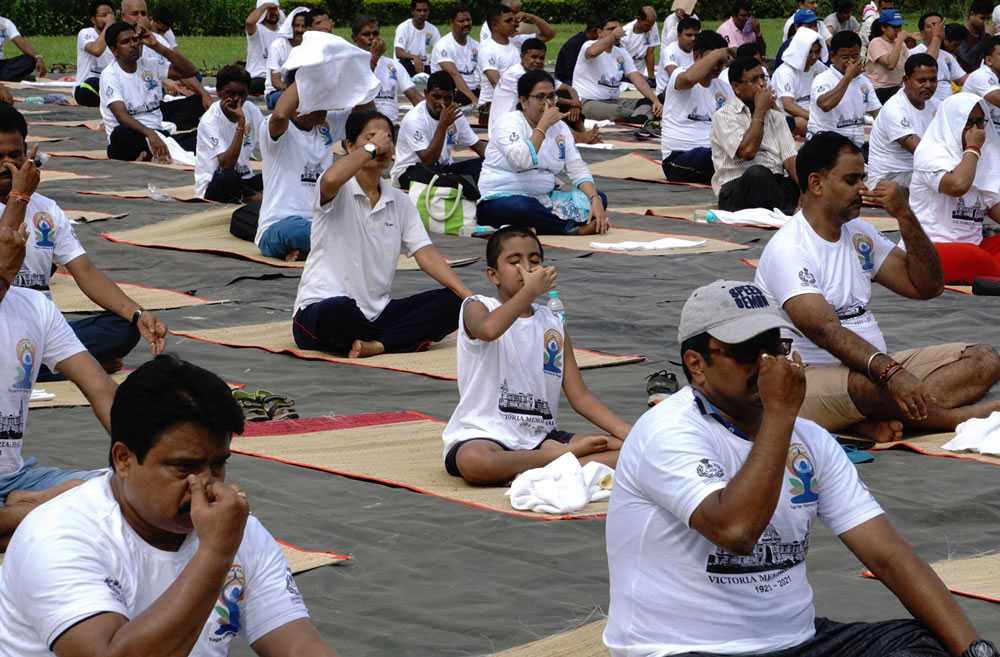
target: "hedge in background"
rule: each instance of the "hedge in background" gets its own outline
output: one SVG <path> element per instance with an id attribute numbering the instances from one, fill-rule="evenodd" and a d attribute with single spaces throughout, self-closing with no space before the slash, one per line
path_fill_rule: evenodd
<path id="1" fill-rule="evenodd" d="M 156 5 L 167 5 L 175 15 L 177 34 L 196 36 L 206 35 L 221 36 L 242 34 L 244 19 L 255 6 L 255 0 L 147 0 L 151 10 Z M 72 35 L 89 23 L 86 13 L 86 0 L 6 0 L 0 3 L 0 14 L 10 18 L 25 35 Z M 624 22 L 631 20 L 639 6 L 651 3 L 663 17 L 668 13 L 673 0 L 522 0 L 525 9 L 553 23 L 583 23 L 591 12 L 616 15 Z M 300 4 L 327 5 L 338 25 L 347 25 L 353 17 L 361 13 L 370 14 L 386 25 L 396 25 L 409 17 L 409 0 L 309 0 Z M 897 0 L 897 7 L 906 15 L 918 14 L 930 7 L 946 15 L 951 20 L 963 20 L 969 0 L 948 0 L 933 3 L 929 0 Z M 755 15 L 762 18 L 777 18 L 790 16 L 797 7 L 797 0 L 752 0 Z M 697 12 L 704 19 L 721 19 L 728 16 L 732 0 L 699 0 Z M 456 3 L 452 0 L 432 0 L 432 22 L 443 25 L 448 8 Z M 492 0 L 469 0 L 466 4 L 472 7 L 474 21 L 479 24 Z M 830 0 L 820 0 L 820 16 L 829 14 Z M 855 0 L 855 15 L 860 18 L 861 10 L 866 0 Z M 296 6 L 295 0 L 283 0 L 286 8 Z M 905 26 L 910 31 L 916 31 L 916 24 Z M 113 0 L 114 4 L 120 6 L 120 0 Z"/>

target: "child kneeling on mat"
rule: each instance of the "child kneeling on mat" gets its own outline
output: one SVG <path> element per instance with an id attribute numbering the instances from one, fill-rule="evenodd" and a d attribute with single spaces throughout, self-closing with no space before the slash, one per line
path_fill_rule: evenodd
<path id="1" fill-rule="evenodd" d="M 546 307 L 534 303 L 536 297 L 555 288 L 556 275 L 554 267 L 542 267 L 543 249 L 535 234 L 523 227 L 511 226 L 500 229 L 487 243 L 487 278 L 498 287 L 498 299 L 477 295 L 464 300 L 459 319 L 458 358 L 458 379 L 460 401 L 443 433 L 446 471 L 474 484 L 504 484 L 526 470 L 542 467 L 569 451 L 583 463 L 596 460 L 614 468 L 623 442 L 631 428 L 587 389 L 575 360 L 572 345 L 561 318 Z M 556 429 L 560 387 L 575 410 L 609 435 L 577 435 Z"/>

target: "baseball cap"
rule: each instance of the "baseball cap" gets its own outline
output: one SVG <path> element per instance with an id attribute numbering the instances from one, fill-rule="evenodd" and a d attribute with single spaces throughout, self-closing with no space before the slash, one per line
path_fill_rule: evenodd
<path id="1" fill-rule="evenodd" d="M 884 25 L 900 26 L 906 24 L 903 20 L 900 11 L 895 9 L 890 9 L 882 12 L 879 16 L 878 21 Z"/>
<path id="2" fill-rule="evenodd" d="M 793 18 L 793 24 L 806 24 L 816 22 L 818 21 L 818 17 L 812 9 L 804 8 L 796 11 Z"/>
<path id="3" fill-rule="evenodd" d="M 785 328 L 797 334 L 802 335 L 789 321 L 785 320 L 769 302 L 761 289 L 754 284 L 740 281 L 728 281 L 720 279 L 697 289 L 691 294 L 683 306 L 678 332 L 678 342 L 682 343 L 689 338 L 707 332 L 718 340 L 730 344 L 740 344 L 774 328 Z"/>

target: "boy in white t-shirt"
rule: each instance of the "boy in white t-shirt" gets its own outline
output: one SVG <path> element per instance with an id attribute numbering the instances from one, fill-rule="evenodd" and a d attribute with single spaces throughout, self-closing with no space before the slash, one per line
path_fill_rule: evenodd
<path id="1" fill-rule="evenodd" d="M 905 63 L 903 85 L 900 91 L 887 100 L 875 121 L 869 138 L 868 179 L 867 184 L 873 188 L 884 179 L 894 182 L 904 189 L 907 196 L 913 174 L 913 154 L 937 110 L 938 104 L 933 95 L 938 83 L 937 60 L 925 53 L 910 56 Z"/>
<path id="2" fill-rule="evenodd" d="M 668 181 L 708 184 L 715 171 L 713 164 L 710 134 L 713 114 L 723 106 L 733 92 L 728 82 L 719 78 L 729 59 L 728 46 L 722 36 L 710 29 L 698 33 L 694 43 L 694 64 L 688 69 L 677 68 L 667 83 L 664 98 L 664 111 L 661 123 L 661 146 L 662 168 Z"/>
<path id="3" fill-rule="evenodd" d="M 661 45 L 657 25 L 657 15 L 655 9 L 650 6 L 643 6 L 639 11 L 636 19 L 622 27 L 625 33 L 621 40 L 621 47 L 632 56 L 634 66 L 641 75 L 645 68 L 646 82 L 652 86 L 655 82 L 656 69 L 655 48 Z"/>
<path id="4" fill-rule="evenodd" d="M 583 113 L 588 119 L 619 121 L 644 124 L 661 115 L 663 107 L 644 77 L 636 69 L 631 55 L 619 45 L 625 33 L 617 19 L 610 17 L 605 20 L 596 40 L 585 42 L 581 48 L 574 73 L 574 86 L 580 96 L 583 106 Z M 641 94 L 643 98 L 621 98 L 621 85 L 624 78 L 632 83 Z"/>
<path id="5" fill-rule="evenodd" d="M 694 41 L 701 28 L 701 22 L 696 17 L 687 17 L 678 22 L 675 37 L 668 45 L 661 45 L 660 63 L 656 73 L 656 93 L 662 104 L 667 82 L 675 69 L 680 68 L 689 68 L 694 63 L 693 54 Z"/>
<path id="6" fill-rule="evenodd" d="M 108 138 L 107 156 L 111 159 L 134 161 L 141 158 L 161 162 L 170 160 L 168 148 L 160 137 L 163 130 L 163 115 L 160 108 L 164 93 L 162 82 L 169 77 L 189 78 L 197 73 L 196 67 L 175 50 L 169 48 L 150 31 L 120 22 L 105 29 L 105 40 L 116 59 L 101 72 L 101 112 Z M 174 137 L 182 147 L 194 150 L 196 135 Z"/>
<path id="7" fill-rule="evenodd" d="M 1000 37 L 987 37 L 985 48 L 985 59 L 984 64 L 967 76 L 962 91 L 975 94 L 984 99 L 989 107 L 994 130 L 1000 135 L 1000 80 L 1000 41 Z"/>
<path id="8" fill-rule="evenodd" d="M 603 637 L 612 657 L 663 655 L 768 655 L 882 657 L 886 655 L 940 657 L 998 654 L 992 644 L 981 640 L 947 588 L 890 523 L 838 443 L 822 427 L 796 416 L 808 389 L 803 361 L 778 330 L 795 330 L 755 284 L 718 280 L 695 290 L 683 306 L 678 333 L 684 370 L 690 384 L 640 417 L 621 449 L 607 515 L 606 538 L 610 583 L 610 607 Z M 816 615 L 813 590 L 807 576 L 807 557 L 819 521 L 874 573 L 916 618 L 843 624 Z"/>
<path id="9" fill-rule="evenodd" d="M 6 619 L 0 638 L 0 654 L 24 657 L 95 654 L 186 655 L 193 657 L 225 657 L 237 635 L 244 637 L 256 654 L 267 657 L 294 655 L 337 657 L 314 626 L 279 545 L 250 511 L 246 494 L 225 479 L 232 435 L 243 431 L 245 419 L 224 381 L 210 372 L 172 357 L 161 356 L 137 368 L 115 395 L 112 419 L 111 470 L 33 511 L 12 538 L 0 576 L 0 611 Z"/>
<path id="10" fill-rule="evenodd" d="M 379 89 L 374 100 L 376 110 L 394 119 L 399 115 L 398 95 L 403 94 L 414 106 L 421 101 L 407 70 L 396 60 L 384 57 L 386 45 L 379 33 L 379 24 L 373 17 L 363 15 L 356 17 L 352 23 L 352 39 L 357 46 L 371 54 L 370 63 L 372 70 L 379 82 Z"/>
<path id="11" fill-rule="evenodd" d="M 21 81 L 34 74 L 38 77 L 43 77 L 47 71 L 43 58 L 26 39 L 22 36 L 13 22 L 0 15 L 0 81 Z M 9 40 L 24 54 L 4 59 L 2 57 L 4 43 Z"/>
<path id="12" fill-rule="evenodd" d="M 435 45 L 441 39 L 440 34 L 436 26 L 429 22 L 430 8 L 429 0 L 411 0 L 410 5 L 411 18 L 398 25 L 395 30 L 394 45 L 394 51 L 395 59 L 400 62 L 410 75 L 424 72 L 430 61 L 430 55 Z"/>
<path id="13" fill-rule="evenodd" d="M 114 9 L 108 0 L 91 0 L 89 7 L 89 14 L 92 25 L 79 31 L 77 39 L 77 69 L 73 94 L 77 103 L 84 106 L 95 107 L 100 106 L 100 72 L 115 59 L 108 46 L 104 36 L 104 31 L 115 22 Z"/>
<path id="14" fill-rule="evenodd" d="M 252 78 L 251 93 L 257 95 L 265 94 L 266 79 L 269 75 L 267 64 L 269 49 L 276 37 L 278 26 L 284 21 L 285 17 L 278 4 L 269 0 L 256 0 L 256 7 L 247 17 L 245 23 L 245 30 L 247 38 L 247 50 L 246 67 Z"/>
<path id="15" fill-rule="evenodd" d="M 421 351 L 456 330 L 461 301 L 472 294 L 432 244 L 412 201 L 381 177 L 392 159 L 392 121 L 376 111 L 363 111 L 352 114 L 347 120 L 345 143 L 347 153 L 323 173 L 314 190 L 312 250 L 306 261 L 294 305 L 293 336 L 298 347 L 346 354 L 351 358 L 362 358 L 385 353 Z M 414 258 L 420 269 L 444 287 L 400 299 L 391 298 L 392 284 L 400 254 Z"/>
<path id="16" fill-rule="evenodd" d="M 487 143 L 473 132 L 459 105 L 453 101 L 454 81 L 446 71 L 438 71 L 429 76 L 425 92 L 425 99 L 408 112 L 400 123 L 396 158 L 391 170 L 392 183 L 408 190 L 411 177 L 415 172 L 411 168 L 421 165 L 431 168 L 436 172 L 468 177 L 474 182 L 478 182 Z M 472 150 L 478 157 L 457 162 L 453 158 L 453 151 L 464 148 Z"/>
<path id="17" fill-rule="evenodd" d="M 921 15 L 918 21 L 918 25 L 923 41 L 909 51 L 911 55 L 926 53 L 936 58 L 938 66 L 938 84 L 934 99 L 939 103 L 953 94 L 952 82 L 961 87 L 965 83 L 967 75 L 956 58 L 943 47 L 945 26 L 943 18 L 939 13 L 931 11 Z"/>
<path id="18" fill-rule="evenodd" d="M 245 203 L 260 200 L 262 196 L 263 182 L 261 173 L 255 173 L 250 164 L 250 158 L 259 144 L 259 131 L 264 118 L 254 103 L 247 103 L 251 80 L 249 72 L 238 64 L 220 68 L 216 77 L 217 101 L 208 109 L 199 122 L 195 172 L 195 195 L 208 200 L 226 203 Z"/>
<path id="19" fill-rule="evenodd" d="M 475 484 L 503 485 L 526 470 L 542 467 L 569 451 L 583 463 L 595 461 L 614 467 L 624 439 L 631 428 L 587 389 L 579 371 L 563 318 L 533 301 L 556 287 L 555 267 L 543 267 L 543 248 L 534 233 L 528 228 L 510 225 L 494 233 L 487 244 L 487 279 L 497 287 L 497 298 L 471 296 L 463 302 L 459 323 L 458 366 L 459 403 L 443 433 L 446 472 Z M 577 435 L 557 429 L 560 389 L 577 412 L 610 435 Z"/>
<path id="20" fill-rule="evenodd" d="M 480 89 L 479 70 L 480 43 L 470 37 L 472 22 L 470 10 L 467 6 L 459 4 L 452 7 L 449 17 L 449 21 L 452 31 L 442 37 L 434 47 L 431 58 L 431 72 L 444 69 L 451 75 L 456 85 L 455 101 L 461 105 L 478 105 Z"/>

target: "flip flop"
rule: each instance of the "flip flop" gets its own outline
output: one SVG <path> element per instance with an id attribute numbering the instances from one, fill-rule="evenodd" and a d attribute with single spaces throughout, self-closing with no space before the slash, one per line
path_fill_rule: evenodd
<path id="1" fill-rule="evenodd" d="M 868 452 L 859 450 L 855 445 L 841 445 L 844 451 L 851 462 L 855 464 L 867 463 L 875 460 L 874 455 Z"/>
<path id="2" fill-rule="evenodd" d="M 261 389 L 256 392 L 255 399 L 264 409 L 269 419 L 274 420 L 298 419 L 299 415 L 294 406 L 294 400 L 286 396 Z"/>
<path id="3" fill-rule="evenodd" d="M 245 421 L 252 422 L 268 421 L 270 417 L 264 405 L 253 395 L 241 389 L 234 389 L 232 392 L 234 399 L 243 411 Z"/>

